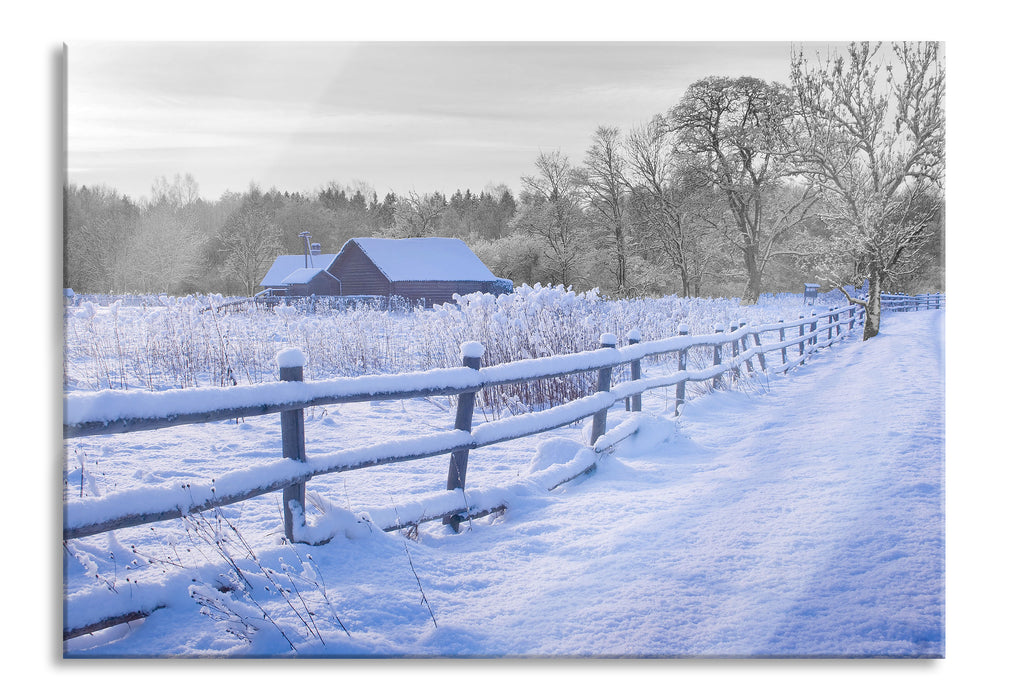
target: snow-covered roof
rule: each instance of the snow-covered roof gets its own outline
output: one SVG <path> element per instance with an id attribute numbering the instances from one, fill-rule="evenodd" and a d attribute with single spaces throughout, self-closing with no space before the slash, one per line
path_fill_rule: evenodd
<path id="1" fill-rule="evenodd" d="M 374 238 L 351 238 L 391 282 L 402 281 L 493 281 L 497 278 L 465 243 L 458 238 L 423 238 L 392 239 Z"/>
<path id="2" fill-rule="evenodd" d="M 275 261 L 260 283 L 262 287 L 281 286 L 285 284 L 285 279 L 292 273 L 300 269 L 305 269 L 305 257 L 302 253 L 297 255 L 280 255 Z M 337 254 L 318 254 L 311 256 L 312 268 L 321 269 L 328 268 L 336 258 Z"/>
<path id="3" fill-rule="evenodd" d="M 330 274 L 322 267 L 307 268 L 302 267 L 293 271 L 282 280 L 281 284 L 285 285 L 294 284 L 305 284 L 309 282 L 321 273 Z"/>

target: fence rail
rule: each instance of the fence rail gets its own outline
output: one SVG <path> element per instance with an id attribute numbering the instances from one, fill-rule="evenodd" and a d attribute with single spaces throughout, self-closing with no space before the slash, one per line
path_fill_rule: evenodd
<path id="1" fill-rule="evenodd" d="M 849 335 L 864 324 L 864 307 L 851 305 L 775 323 L 750 326 L 741 321 L 728 329 L 717 325 L 713 334 L 690 336 L 685 325 L 676 337 L 642 342 L 636 330 L 628 334 L 627 345 L 617 348 L 617 337 L 604 333 L 598 350 L 480 367 L 483 348 L 477 343 L 463 343 L 461 367 L 418 372 L 303 382 L 304 357 L 297 349 L 278 354 L 281 381 L 254 386 L 186 389 L 154 393 L 140 390 L 70 393 L 64 403 L 64 438 L 72 438 L 151 430 L 227 419 L 280 413 L 282 433 L 282 459 L 243 471 L 238 480 L 222 473 L 211 485 L 140 489 L 64 506 L 64 538 L 68 540 L 133 526 L 174 519 L 278 491 L 283 492 L 284 532 L 289 541 L 305 541 L 305 482 L 324 475 L 448 454 L 450 458 L 446 492 L 433 510 L 378 525 L 387 532 L 439 519 L 457 529 L 460 521 L 504 510 L 507 504 L 491 490 L 466 489 L 466 469 L 470 450 L 541 433 L 591 417 L 593 421 L 589 444 L 567 463 L 538 474 L 536 483 L 549 490 L 594 470 L 598 457 L 637 429 L 634 418 L 607 432 L 607 411 L 622 400 L 631 413 L 641 412 L 641 394 L 650 390 L 676 386 L 676 413 L 684 403 L 686 383 L 707 382 L 719 389 L 749 371 L 786 372 L 806 362 L 813 354 Z M 450 430 L 307 458 L 305 448 L 303 409 L 318 405 L 436 396 L 459 395 L 455 424 Z M 559 377 L 585 371 L 598 371 L 596 393 L 552 408 L 471 426 L 476 392 L 495 386 Z M 939 308 L 945 303 L 944 295 L 883 295 L 884 309 L 898 311 Z M 643 376 L 642 359 L 677 353 L 677 371 L 659 377 Z M 64 631 L 65 639 L 108 626 L 123 617 L 150 614 L 147 609 L 126 611 L 102 621 L 91 620 Z M 711 349 L 711 366 L 687 368 L 687 352 L 698 347 Z M 630 380 L 611 386 L 614 368 L 628 364 Z"/>

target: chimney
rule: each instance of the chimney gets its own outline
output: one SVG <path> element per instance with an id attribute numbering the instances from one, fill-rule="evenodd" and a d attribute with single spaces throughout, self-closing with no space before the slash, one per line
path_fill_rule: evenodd
<path id="1" fill-rule="evenodd" d="M 307 268 L 311 267 L 310 260 L 310 243 L 309 243 L 311 236 L 308 231 L 302 231 L 299 235 L 304 241 L 304 256 L 305 260 L 304 267 Z"/>

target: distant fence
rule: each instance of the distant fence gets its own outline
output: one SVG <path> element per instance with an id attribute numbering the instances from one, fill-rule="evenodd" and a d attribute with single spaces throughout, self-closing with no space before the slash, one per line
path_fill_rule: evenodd
<path id="1" fill-rule="evenodd" d="M 138 489 L 65 505 L 63 538 L 69 540 L 124 528 L 180 518 L 275 492 L 283 492 L 284 535 L 293 543 L 305 532 L 305 490 L 308 479 L 381 465 L 449 454 L 446 497 L 434 499 L 437 511 L 379 524 L 386 532 L 440 519 L 457 530 L 461 521 L 505 510 L 507 503 L 490 498 L 467 498 L 466 473 L 471 450 L 540 433 L 592 418 L 590 443 L 568 463 L 544 472 L 539 483 L 550 490 L 594 469 L 599 455 L 636 430 L 637 421 L 629 420 L 607 433 L 607 411 L 621 401 L 630 412 L 640 412 L 642 392 L 675 386 L 675 412 L 685 403 L 687 383 L 708 382 L 722 389 L 749 372 L 785 372 L 807 361 L 812 354 L 844 338 L 864 323 L 864 308 L 852 305 L 776 323 L 750 326 L 740 322 L 727 329 L 716 325 L 713 334 L 689 336 L 687 326 L 680 326 L 680 336 L 643 342 L 635 332 L 628 334 L 626 345 L 618 348 L 616 335 L 604 334 L 597 350 L 481 367 L 482 345 L 463 343 L 461 367 L 390 375 L 378 375 L 303 382 L 303 356 L 298 349 L 280 352 L 280 381 L 251 386 L 209 387 L 165 391 L 115 390 L 70 393 L 65 399 L 64 439 L 164 429 L 176 426 L 280 413 L 283 458 L 279 461 L 244 470 L 238 478 L 222 473 L 210 485 Z M 305 450 L 304 408 L 321 405 L 453 395 L 459 397 L 453 429 L 406 439 L 400 439 L 308 458 Z M 548 379 L 586 371 L 598 372 L 595 394 L 541 411 L 503 418 L 472 427 L 475 393 L 489 387 Z M 670 353 L 677 355 L 677 370 L 663 377 L 642 377 L 641 360 Z M 687 369 L 687 352 L 697 347 L 711 350 L 711 366 Z M 936 308 L 940 302 L 935 297 L 914 307 L 904 297 L 884 300 L 889 309 Z M 611 387 L 614 368 L 628 365 L 630 380 Z M 65 639 L 94 630 L 97 622 L 64 631 Z"/>
<path id="2" fill-rule="evenodd" d="M 255 308 L 271 309 L 280 306 L 290 306 L 307 313 L 338 312 L 361 308 L 368 308 L 382 311 L 405 312 L 423 304 L 423 300 L 413 301 L 400 296 L 362 295 L 334 296 L 314 295 L 306 296 L 261 294 L 256 296 L 232 299 L 219 303 L 211 303 L 200 308 L 201 312 L 212 311 L 227 313 L 234 311 L 242 311 Z"/>
<path id="3" fill-rule="evenodd" d="M 191 295 L 187 297 L 172 297 L 162 294 L 79 294 L 64 289 L 64 306 L 77 307 L 89 303 L 102 307 L 108 307 L 117 304 L 121 307 L 156 308 L 168 306 L 172 302 L 188 298 L 196 300 L 201 312 L 214 311 L 225 313 L 265 308 L 271 309 L 277 306 L 290 306 L 308 313 L 337 312 L 360 308 L 368 308 L 386 311 L 404 312 L 425 304 L 423 300 L 416 301 L 399 296 L 364 295 L 330 296 L 313 295 L 305 296 L 272 295 L 262 294 L 250 297 L 218 297 L 216 301 L 214 295 Z"/>
<path id="4" fill-rule="evenodd" d="M 895 294 L 881 294 L 881 306 L 884 310 L 903 311 L 912 311 L 934 309 L 938 309 L 945 306 L 945 294 L 938 293 L 936 294 L 919 294 L 915 295 Z"/>

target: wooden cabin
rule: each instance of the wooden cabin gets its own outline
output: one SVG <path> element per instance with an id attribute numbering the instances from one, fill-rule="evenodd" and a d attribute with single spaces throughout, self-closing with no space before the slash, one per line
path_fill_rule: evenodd
<path id="1" fill-rule="evenodd" d="M 405 239 L 353 238 L 348 241 L 336 256 L 312 255 L 307 269 L 304 256 L 280 256 L 260 285 L 290 296 L 324 295 L 357 296 L 399 296 L 429 306 L 453 301 L 453 295 L 477 292 L 502 293 L 512 291 L 512 281 L 497 278 L 463 241 L 455 238 L 409 238 Z"/>

